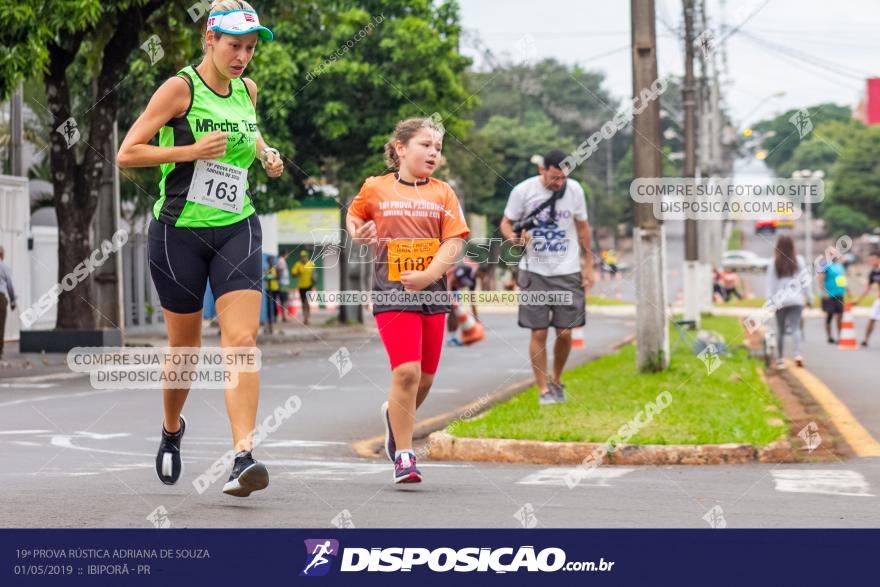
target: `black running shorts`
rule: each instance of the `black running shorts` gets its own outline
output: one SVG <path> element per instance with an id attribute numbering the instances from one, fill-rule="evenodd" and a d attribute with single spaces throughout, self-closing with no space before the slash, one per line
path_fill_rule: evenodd
<path id="1" fill-rule="evenodd" d="M 226 293 L 238 290 L 262 290 L 262 237 L 260 221 L 255 213 L 245 219 L 227 226 L 203 228 L 175 227 L 153 219 L 149 226 L 149 255 L 151 275 L 163 308 L 176 313 L 192 313 L 202 309 L 205 290 L 209 278 L 213 295 L 216 300 Z"/>

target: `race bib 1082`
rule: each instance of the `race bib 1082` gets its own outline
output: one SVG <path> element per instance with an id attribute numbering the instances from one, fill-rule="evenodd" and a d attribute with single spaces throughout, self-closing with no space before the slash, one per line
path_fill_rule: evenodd
<path id="1" fill-rule="evenodd" d="M 423 271 L 430 265 L 440 246 L 439 239 L 397 239 L 388 242 L 388 281 L 400 281 L 400 274 L 405 271 L 410 271 L 414 270 Z"/>

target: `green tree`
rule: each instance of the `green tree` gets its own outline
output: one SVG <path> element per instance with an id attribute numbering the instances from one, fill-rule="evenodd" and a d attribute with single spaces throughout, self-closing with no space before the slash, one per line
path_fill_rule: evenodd
<path id="1" fill-rule="evenodd" d="M 484 126 L 474 133 L 476 140 L 491 153 L 481 158 L 485 163 L 484 168 L 478 171 L 481 183 L 487 178 L 492 181 L 493 186 L 490 192 L 481 193 L 470 200 L 472 210 L 488 214 L 492 226 L 498 226 L 510 193 L 516 184 L 536 174 L 538 169 L 530 160 L 533 155 L 542 154 L 554 148 L 569 152 L 576 146 L 571 139 L 561 137 L 559 127 L 547 116 L 539 111 L 531 111 L 525 114 L 522 121 L 510 117 L 498 115 L 492 117 Z"/>
<path id="2" fill-rule="evenodd" d="M 247 73 L 260 87 L 258 114 L 263 135 L 283 152 L 290 174 L 264 193 L 260 188 L 268 183 L 260 170 L 252 178 L 257 210 L 267 212 L 288 207 L 306 194 L 305 180 L 322 174 L 350 195 L 366 176 L 383 173 L 382 146 L 399 118 L 438 114 L 448 131 L 447 144 L 466 133 L 468 125 L 460 116 L 467 94 L 460 77 L 470 61 L 457 52 L 459 28 L 457 3 L 425 0 L 338 0 L 320 3 L 299 1 L 258 5 L 262 20 L 275 30 L 277 42 L 261 44 Z M 195 25 L 187 12 L 195 0 L 127 0 L 109 3 L 95 0 L 54 1 L 25 4 L 0 0 L 4 29 L 0 43 L 5 55 L 0 61 L 0 91 L 4 97 L 20 80 L 42 76 L 52 120 L 47 132 L 59 228 L 59 277 L 67 274 L 93 250 L 90 235 L 100 181 L 115 155 L 111 140 L 113 121 L 118 120 L 122 136 L 160 83 L 187 64 L 200 61 L 203 18 Z M 58 328 L 92 328 L 96 320 L 88 301 L 94 294 L 89 277 L 74 290 L 60 294 Z M 139 211 L 147 211 L 157 194 L 158 169 L 126 170 L 122 196 L 135 202 Z M 83 139 L 69 150 L 64 135 L 52 131 L 72 117 Z M 137 48 L 155 34 L 165 54 L 156 64 Z"/>
<path id="3" fill-rule="evenodd" d="M 803 120 L 804 127 L 800 128 L 791 119 L 797 115 L 801 109 L 792 109 L 771 119 L 764 120 L 754 125 L 753 129 L 764 134 L 760 146 L 769 153 L 764 162 L 779 174 L 781 167 L 791 159 L 796 149 L 801 142 L 801 131 L 805 132 L 804 139 L 808 141 L 815 128 L 831 120 L 847 121 L 851 119 L 851 112 L 848 107 L 836 105 L 832 103 L 825 103 L 803 109 L 809 116 Z M 809 130 L 812 124 L 813 130 Z"/>
<path id="4" fill-rule="evenodd" d="M 872 221 L 868 216 L 845 205 L 832 205 L 827 207 L 823 215 L 829 234 L 835 236 L 846 235 L 857 236 L 869 232 L 877 223 Z"/>
<path id="5" fill-rule="evenodd" d="M 833 184 L 830 196 L 830 204 L 845 206 L 864 215 L 874 224 L 880 223 L 880 128 L 869 127 L 858 133 L 844 146 L 836 163 L 832 170 Z"/>
<path id="6" fill-rule="evenodd" d="M 93 248 L 90 229 L 97 203 L 99 186 L 106 169 L 113 161 L 112 129 L 119 107 L 119 93 L 115 90 L 125 78 L 132 58 L 151 24 L 160 29 L 167 28 L 167 21 L 159 22 L 174 7 L 184 14 L 184 3 L 155 0 L 124 0 L 107 4 L 93 0 L 29 2 L 3 2 L 0 7 L 4 30 L 1 44 L 5 56 L 0 62 L 0 94 L 5 98 L 13 87 L 24 79 L 42 76 L 46 89 L 47 107 L 53 119 L 52 128 L 62 128 L 63 132 L 51 132 L 49 146 L 55 207 L 59 228 L 59 280 L 71 272 L 77 264 L 89 256 Z M 89 300 L 93 298 L 93 277 L 87 276 L 71 291 L 63 290 L 59 296 L 57 327 L 62 328 L 95 328 L 95 315 Z M 82 139 L 73 142 L 77 132 Z"/>
<path id="7" fill-rule="evenodd" d="M 294 165 L 289 192 L 303 195 L 305 178 L 321 175 L 338 184 L 343 194 L 352 194 L 366 177 L 387 172 L 381 151 L 397 121 L 414 116 L 437 117 L 447 130 L 446 146 L 463 138 L 469 126 L 462 117 L 462 106 L 468 97 L 461 78 L 470 61 L 458 53 L 459 17 L 456 2 L 435 3 L 428 0 L 349 0 L 316 4 L 305 2 L 271 9 L 278 41 L 262 49 L 254 60 L 252 74 L 261 86 L 261 130 L 279 145 Z"/>

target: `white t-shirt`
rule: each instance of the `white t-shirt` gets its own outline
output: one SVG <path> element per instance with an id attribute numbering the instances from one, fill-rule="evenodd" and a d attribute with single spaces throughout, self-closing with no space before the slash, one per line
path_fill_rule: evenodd
<path id="1" fill-rule="evenodd" d="M 539 226 L 529 231 L 532 239 L 519 265 L 520 269 L 546 276 L 566 275 L 580 272 L 580 250 L 576 228 L 575 220 L 587 221 L 587 212 L 584 192 L 579 184 L 571 179 L 567 179 L 567 187 L 565 193 L 555 204 L 556 227 L 548 226 L 550 206 L 546 207 L 538 216 Z M 552 196 L 553 192 L 542 185 L 539 175 L 519 183 L 512 191 L 503 215 L 515 222 L 521 219 Z"/>

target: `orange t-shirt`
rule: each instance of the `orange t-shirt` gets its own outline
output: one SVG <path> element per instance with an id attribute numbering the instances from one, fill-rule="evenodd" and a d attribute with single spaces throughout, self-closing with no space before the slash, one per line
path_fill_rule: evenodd
<path id="1" fill-rule="evenodd" d="M 458 198 L 447 183 L 430 177 L 413 184 L 399 179 L 395 173 L 368 178 L 348 209 L 348 213 L 367 221 L 375 221 L 379 244 L 374 263 L 374 291 L 403 291 L 399 278 L 400 271 L 427 268 L 439 243 L 450 238 L 465 238 L 469 232 Z M 451 311 L 447 304 L 398 305 L 376 303 L 374 313 L 406 310 L 432 314 Z M 441 277 L 422 291 L 445 291 L 445 284 Z"/>

